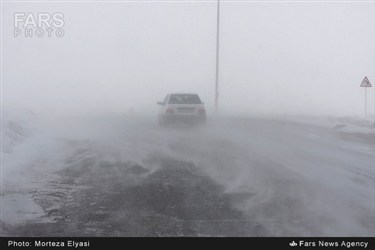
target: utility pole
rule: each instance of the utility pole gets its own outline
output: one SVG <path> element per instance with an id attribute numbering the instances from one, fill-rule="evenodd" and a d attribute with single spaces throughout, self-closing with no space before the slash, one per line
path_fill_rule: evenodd
<path id="1" fill-rule="evenodd" d="M 218 108 L 219 90 L 219 44 L 220 18 L 220 0 L 218 0 L 217 3 L 217 28 L 216 47 L 216 70 L 215 89 L 215 109 L 216 115 L 218 112 Z"/>

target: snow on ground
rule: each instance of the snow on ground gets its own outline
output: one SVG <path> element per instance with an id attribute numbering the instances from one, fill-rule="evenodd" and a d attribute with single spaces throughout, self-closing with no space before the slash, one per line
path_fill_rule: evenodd
<path id="1" fill-rule="evenodd" d="M 323 127 L 336 129 L 336 130 L 349 133 L 363 133 L 365 134 L 370 133 L 375 134 L 375 117 L 370 116 L 365 118 L 357 116 L 356 117 L 344 116 L 346 117 L 323 116 L 287 116 L 287 119 L 297 122 L 314 125 Z"/>
<path id="2" fill-rule="evenodd" d="M 2 179 L 2 221 L 8 229 L 8 224 L 31 225 L 36 223 L 36 218 L 51 223 L 60 222 L 59 226 L 74 232 L 74 228 L 88 236 L 101 236 L 105 227 L 106 235 L 126 236 L 136 232 L 133 236 L 152 235 L 175 235 L 167 228 L 158 228 L 160 220 L 171 228 L 177 228 L 178 235 L 228 235 L 232 232 L 242 236 L 369 236 L 375 233 L 375 151 L 374 130 L 368 122 L 349 118 L 315 118 L 297 117 L 284 119 L 274 118 L 210 118 L 206 126 L 191 127 L 185 126 L 174 126 L 164 129 L 157 126 L 156 117 L 140 117 L 108 114 L 101 116 L 41 118 L 34 119 L 28 127 L 27 123 L 11 125 L 10 131 L 28 131 L 20 140 L 15 136 L 14 142 L 3 141 L 3 149 L 9 145 L 12 150 L 3 152 Z M 201 188 L 212 204 L 202 200 L 194 204 L 186 205 L 186 200 L 199 198 L 196 188 Z M 116 227 L 111 221 L 121 220 L 124 213 L 133 218 L 133 223 Z M 27 204 L 30 208 L 14 212 L 11 208 L 17 204 Z M 203 215 L 202 208 L 212 211 L 219 221 L 213 221 L 209 213 Z M 126 204 L 112 203 L 112 199 L 133 201 Z M 152 199 L 157 195 L 164 199 L 161 205 Z M 139 203 L 138 198 L 131 196 L 135 191 L 146 203 Z M 9 231 L 30 235 L 25 226 L 23 230 Z M 184 198 L 172 195 L 169 186 Z M 148 208 L 144 215 L 137 204 Z M 216 203 L 224 204 L 220 210 L 214 209 Z M 61 218 L 67 215 L 71 216 L 62 223 Z M 66 229 L 56 232 L 66 236 Z M 140 222 L 145 223 L 143 228 L 139 228 Z M 84 208 L 87 215 L 79 213 Z M 44 216 L 40 212 L 40 206 L 44 211 Z M 103 218 L 100 222 L 92 218 Z M 86 218 L 92 211 L 93 217 Z M 115 190 L 122 190 L 120 194 Z"/>
<path id="3" fill-rule="evenodd" d="M 2 196 L 1 200 L 2 204 L 2 221 L 7 224 L 16 225 L 28 220 L 38 218 L 44 215 L 43 209 L 35 203 L 33 199 L 28 195 L 18 195 L 12 194 L 14 195 L 6 195 Z"/>

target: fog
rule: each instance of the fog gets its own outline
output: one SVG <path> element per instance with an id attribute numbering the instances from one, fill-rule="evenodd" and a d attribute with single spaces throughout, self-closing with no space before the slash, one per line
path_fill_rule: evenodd
<path id="1" fill-rule="evenodd" d="M 0 236 L 370 236 L 375 233 L 375 167 L 374 88 L 367 88 L 367 117 L 364 113 L 365 89 L 358 87 L 365 75 L 375 84 L 375 2 L 282 2 L 220 1 L 219 113 L 214 112 L 216 49 L 216 1 L 132 1 L 126 2 L 2 2 L 1 21 L 2 75 Z M 205 105 L 207 118 L 199 124 L 158 124 L 159 102 L 170 92 L 197 92 Z M 35 37 L 15 36 L 15 13 L 62 13 L 64 22 L 62 37 Z M 200 116 L 203 104 L 195 103 L 193 109 Z"/>
<path id="2" fill-rule="evenodd" d="M 216 2 L 167 1 L 162 2 L 86 3 L 3 3 L 2 21 L 3 65 L 3 104 L 5 108 L 20 106 L 38 112 L 58 114 L 113 112 L 126 112 L 131 108 L 139 112 L 156 112 L 155 102 L 161 100 L 169 92 L 198 92 L 208 108 L 212 108 L 214 100 L 216 38 Z M 358 86 L 366 74 L 371 82 L 375 82 L 375 52 L 374 39 L 375 20 L 374 2 L 324 2 L 320 3 L 302 2 L 240 2 L 222 1 L 220 23 L 220 66 L 219 75 L 221 112 L 256 114 L 364 115 L 364 89 Z M 14 37 L 14 12 L 33 12 L 64 13 L 64 37 L 38 38 Z M 374 94 L 372 88 L 368 93 L 368 113 L 374 113 Z"/>
<path id="3" fill-rule="evenodd" d="M 29 118 L 28 123 L 4 123 L 3 146 L 8 150 L 3 153 L 2 180 L 2 225 L 0 234 L 11 236 L 226 236 L 370 236 L 374 233 L 374 182 L 375 136 L 371 123 L 361 123 L 351 120 L 314 121 L 301 121 L 237 118 L 211 120 L 203 127 L 177 126 L 161 129 L 152 118 L 111 115 L 96 115 L 70 119 Z"/>

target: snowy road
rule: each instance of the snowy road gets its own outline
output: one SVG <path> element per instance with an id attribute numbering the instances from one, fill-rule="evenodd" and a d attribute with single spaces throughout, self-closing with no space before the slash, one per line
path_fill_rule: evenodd
<path id="1" fill-rule="evenodd" d="M 207 125 L 202 127 L 177 126 L 164 129 L 158 127 L 154 117 L 105 116 L 43 121 L 35 122 L 28 133 L 23 133 L 18 126 L 10 125 L 9 134 L 30 134 L 12 141 L 10 149 L 3 153 L 1 208 L 1 234 L 13 236 L 227 236 L 373 236 L 375 232 L 375 130 L 369 127 L 357 131 L 345 123 L 332 122 L 326 125 L 279 119 L 253 118 L 231 118 L 209 119 Z"/>

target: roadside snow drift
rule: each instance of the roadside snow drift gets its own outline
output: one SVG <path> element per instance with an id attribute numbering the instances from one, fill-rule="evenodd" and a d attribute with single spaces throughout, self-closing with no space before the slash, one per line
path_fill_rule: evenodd
<path id="1" fill-rule="evenodd" d="M 234 118 L 223 118 L 209 119 L 207 126 L 175 126 L 159 129 L 155 117 L 141 117 L 108 115 L 85 117 L 46 119 L 34 118 L 30 124 L 19 124 L 11 120 L 3 120 L 3 151 L 1 208 L 2 235 L 26 236 L 183 236 L 372 236 L 375 232 L 375 129 L 370 126 L 354 131 L 347 131 L 341 128 L 354 126 L 344 120 L 324 123 L 303 121 L 296 119 Z"/>

